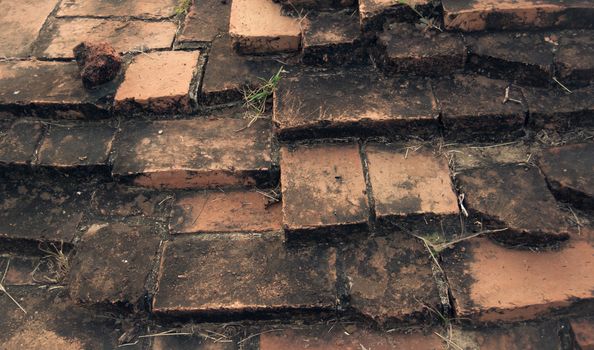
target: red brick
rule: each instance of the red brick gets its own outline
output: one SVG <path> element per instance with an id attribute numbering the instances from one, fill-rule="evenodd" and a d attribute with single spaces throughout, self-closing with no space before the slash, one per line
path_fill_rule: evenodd
<path id="1" fill-rule="evenodd" d="M 580 127 L 594 126 L 594 119 L 590 117 L 594 111 L 594 88 L 592 87 L 573 89 L 571 94 L 566 93 L 563 89 L 555 87 L 555 88 L 544 89 L 524 87 L 522 90 L 528 104 L 529 114 L 529 125 L 537 129 L 545 129 L 562 131 Z"/>
<path id="2" fill-rule="evenodd" d="M 546 177 L 549 184 L 552 190 L 561 200 L 568 201 L 574 205 L 585 210 L 594 209 L 594 144 L 578 144 L 572 145 L 549 148 L 543 154 L 539 163 L 541 169 Z"/>
<path id="3" fill-rule="evenodd" d="M 380 29 L 386 20 L 395 19 L 400 21 L 407 20 L 418 20 L 418 15 L 408 6 L 397 1 L 387 0 L 359 0 L 359 10 L 361 26 L 364 30 Z M 425 12 L 425 10 L 431 7 L 431 0 L 410 0 L 406 2 L 419 11 Z"/>
<path id="4" fill-rule="evenodd" d="M 2 3 L 2 13 L 0 16 L 0 30 L 3 34 L 0 40 L 0 57 L 19 57 L 31 55 L 32 46 L 42 28 L 47 18 L 55 7 L 58 2 L 57 0 L 23 0 L 17 2 L 7 1 Z"/>
<path id="5" fill-rule="evenodd" d="M 556 350 L 561 348 L 559 333 L 559 325 L 554 321 L 545 321 L 537 324 L 526 324 L 518 323 L 500 327 L 489 326 L 476 329 L 454 329 L 452 333 L 452 342 L 457 345 L 465 349 L 498 350 Z"/>
<path id="6" fill-rule="evenodd" d="M 447 29 L 467 31 L 496 30 L 525 29 L 532 29 L 552 27 L 570 27 L 574 28 L 587 27 L 592 27 L 592 19 L 594 19 L 594 7 L 589 0 L 578 0 L 567 2 L 560 2 L 556 0 L 499 0 L 495 1 L 489 0 L 478 1 L 464 0 L 443 0 L 444 22 Z"/>
<path id="7" fill-rule="evenodd" d="M 67 0 L 62 3 L 57 14 L 58 17 L 65 16 L 100 17 L 130 16 L 135 18 L 154 19 L 172 17 L 175 13 L 175 9 L 178 5 L 177 0 L 144 0 L 140 2 L 132 0 L 122 0 L 115 2 L 107 2 L 100 0 Z"/>
<path id="8" fill-rule="evenodd" d="M 284 311 L 293 315 L 298 312 L 333 310 L 336 306 L 336 275 L 335 268 L 336 254 L 334 249 L 317 246 L 309 247 L 298 250 L 289 250 L 283 246 L 282 236 L 272 234 L 263 236 L 237 235 L 190 237 L 165 243 L 164 251 L 158 278 L 158 291 L 153 300 L 153 312 L 160 314 L 179 315 L 192 315 L 204 317 L 222 317 L 234 314 L 249 314 L 255 316 L 273 313 L 277 317 L 282 317 Z"/>
<path id="9" fill-rule="evenodd" d="M 584 30 L 582 31 L 566 31 L 559 33 L 559 48 L 555 55 L 555 65 L 556 73 L 561 82 L 570 86 L 575 85 L 586 85 L 594 80 L 594 30 Z"/>
<path id="10" fill-rule="evenodd" d="M 283 224 L 286 234 L 298 237 L 312 236 L 317 239 L 325 240 L 330 233 L 345 234 L 349 231 L 366 228 L 369 213 L 365 182 L 361 162 L 358 144 L 327 144 L 308 147 L 304 146 L 295 149 L 281 148 L 281 180 L 283 203 Z"/>
<path id="11" fill-rule="evenodd" d="M 34 158 L 38 143 L 44 133 L 44 129 L 42 124 L 38 122 L 33 122 L 19 121 L 14 123 L 11 127 L 0 134 L 0 164 L 9 165 L 15 164 L 22 165 L 29 164 Z"/>
<path id="12" fill-rule="evenodd" d="M 226 34 L 228 31 L 231 6 L 231 1 L 211 0 L 195 1 L 192 5 L 185 19 L 184 25 L 177 39 L 177 44 L 181 46 L 188 46 L 192 44 L 207 44 L 211 42 L 216 38 Z"/>
<path id="13" fill-rule="evenodd" d="M 571 328 L 575 338 L 575 341 L 580 350 L 594 350 L 594 318 L 584 318 L 582 319 L 576 319 L 570 320 Z"/>
<path id="14" fill-rule="evenodd" d="M 271 156 L 270 123 L 262 120 L 245 129 L 247 121 L 240 119 L 203 119 L 144 122 L 133 122 L 123 126 L 123 131 L 115 138 L 114 147 L 113 175 L 131 178 L 135 185 L 158 188 L 212 188 L 222 186 L 249 186 L 265 183 L 270 180 Z"/>
<path id="15" fill-rule="evenodd" d="M 446 227 L 452 226 L 457 222 L 459 213 L 456 194 L 454 192 L 446 157 L 439 157 L 424 149 L 408 152 L 394 146 L 387 146 L 379 144 L 369 144 L 365 148 L 368 164 L 369 174 L 375 207 L 375 211 L 378 221 L 412 229 L 427 230 L 423 226 L 431 224 L 433 229 L 441 226 L 437 222 L 447 221 Z"/>
<path id="16" fill-rule="evenodd" d="M 256 232 L 277 231 L 281 229 L 282 214 L 280 202 L 269 204 L 270 199 L 261 193 L 254 191 L 213 191 L 209 192 L 198 192 L 184 195 L 176 200 L 174 204 L 170 228 L 173 233 L 205 233 L 228 232 Z"/>
<path id="17" fill-rule="evenodd" d="M 46 42 L 44 50 L 38 55 L 50 58 L 73 58 L 73 48 L 83 41 L 100 42 L 109 42 L 117 52 L 143 51 L 157 49 L 166 49 L 171 47 L 177 28 L 176 24 L 172 22 L 127 21 L 89 18 L 77 18 L 73 19 L 57 19 L 49 29 L 50 33 L 47 38 L 41 40 Z"/>
<path id="18" fill-rule="evenodd" d="M 200 51 L 163 51 L 136 56 L 126 71 L 124 80 L 119 87 L 115 97 L 115 110 L 123 113 L 138 110 L 146 110 L 156 113 L 190 112 L 195 101 L 193 90 L 196 85 L 196 75 L 198 71 L 198 59 L 200 55 Z"/>
<path id="19" fill-rule="evenodd" d="M 285 5 L 288 9 L 292 9 L 294 7 L 298 9 L 320 9 L 324 10 L 335 9 L 337 10 L 341 8 L 353 6 L 356 2 L 355 0 L 280 0 L 279 2 Z"/>
<path id="20" fill-rule="evenodd" d="M 563 215 L 548 188 L 545 180 L 536 167 L 517 165 L 504 165 L 465 171 L 456 176 L 460 193 L 465 195 L 464 204 L 470 215 L 468 222 L 482 224 L 477 229 L 482 230 L 507 228 L 507 230 L 493 234 L 495 239 L 514 245 L 537 245 L 554 243 L 568 238 L 568 227 Z"/>
<path id="21" fill-rule="evenodd" d="M 238 350 L 239 348 L 235 342 L 226 342 L 230 339 L 223 339 L 226 341 L 218 341 L 210 339 L 197 335 L 192 335 L 188 336 L 182 335 L 177 335 L 175 336 L 169 336 L 155 337 L 150 348 L 152 350 L 168 350 L 172 349 L 181 350 Z"/>
<path id="22" fill-rule="evenodd" d="M 229 33 L 234 39 L 234 44 L 237 50 L 243 53 L 262 53 L 271 52 L 294 51 L 299 50 L 301 39 L 301 30 L 299 21 L 297 19 L 285 16 L 281 14 L 281 5 L 275 3 L 268 0 L 235 0 L 232 4 L 229 26 Z"/>
<path id="23" fill-rule="evenodd" d="M 556 312 L 570 312 L 574 306 L 585 312 L 592 304 L 592 290 L 594 286 L 594 276 L 591 271 L 594 264 L 594 247 L 585 240 L 577 240 L 569 242 L 558 250 L 547 250 L 537 251 L 510 249 L 496 244 L 485 238 L 476 238 L 462 244 L 454 250 L 444 255 L 442 266 L 446 272 L 454 301 L 454 306 L 458 317 L 469 318 L 485 322 L 525 320 L 535 319 L 541 316 Z"/>

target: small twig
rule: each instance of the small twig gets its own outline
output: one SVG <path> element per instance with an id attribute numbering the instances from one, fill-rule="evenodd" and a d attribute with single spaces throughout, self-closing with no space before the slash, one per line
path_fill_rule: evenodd
<path id="1" fill-rule="evenodd" d="M 238 345 L 243 343 L 247 341 L 248 340 L 260 335 L 273 332 L 284 331 L 284 329 L 273 329 L 269 330 L 253 334 L 237 342 Z"/>
<path id="2" fill-rule="evenodd" d="M 193 335 L 193 333 L 182 333 L 184 332 L 175 333 L 174 330 L 168 330 L 170 331 L 161 332 L 161 333 L 142 335 L 138 336 L 138 338 L 148 338 L 166 336 L 182 336 Z"/>
<path id="3" fill-rule="evenodd" d="M 567 206 L 570 211 L 573 215 L 575 219 L 575 223 L 578 229 L 578 235 L 582 236 L 581 235 L 581 227 L 582 225 L 578 217 L 574 211 L 571 206 Z"/>
<path id="4" fill-rule="evenodd" d="M 465 198 L 465 194 L 463 193 L 461 193 L 458 197 L 458 203 L 459 201 L 460 208 L 464 216 L 467 217 L 469 216 L 468 212 L 465 207 L 463 203 Z"/>
<path id="5" fill-rule="evenodd" d="M 563 88 L 567 93 L 571 94 L 573 92 L 569 89 L 563 84 L 558 80 L 557 79 L 556 77 L 553 77 L 553 80 Z"/>
<path id="6" fill-rule="evenodd" d="M 456 344 L 450 339 L 436 332 L 433 333 L 443 340 L 450 346 L 452 346 L 459 350 L 464 350 L 460 346 Z"/>
<path id="7" fill-rule="evenodd" d="M 518 143 L 520 142 L 518 141 L 512 141 L 510 142 L 502 143 L 493 145 L 485 146 L 472 146 L 469 148 L 474 149 L 486 149 L 499 147 L 511 145 Z"/>

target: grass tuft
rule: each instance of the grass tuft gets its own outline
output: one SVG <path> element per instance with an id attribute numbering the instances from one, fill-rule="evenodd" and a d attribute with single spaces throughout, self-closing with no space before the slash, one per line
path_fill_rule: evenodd
<path id="1" fill-rule="evenodd" d="M 266 104 L 268 100 L 273 94 L 282 78 L 282 74 L 286 72 L 282 66 L 281 66 L 277 72 L 271 77 L 269 79 L 259 78 L 263 83 L 257 88 L 253 89 L 248 87 L 243 90 L 244 102 L 244 106 L 248 108 L 250 121 L 247 126 L 237 131 L 240 131 L 250 127 L 254 122 L 262 117 L 266 110 Z"/>
<path id="2" fill-rule="evenodd" d="M 192 0 L 180 0 L 174 10 L 176 15 L 178 16 L 182 16 L 187 14 L 192 4 Z"/>
<path id="3" fill-rule="evenodd" d="M 419 16 L 419 20 L 424 27 L 424 31 L 425 30 L 432 28 L 437 30 L 441 32 L 444 31 L 436 24 L 436 20 L 433 18 L 429 18 L 425 16 L 419 11 L 415 8 L 415 6 L 409 3 L 408 0 L 396 0 L 397 2 L 398 3 L 407 6 Z"/>

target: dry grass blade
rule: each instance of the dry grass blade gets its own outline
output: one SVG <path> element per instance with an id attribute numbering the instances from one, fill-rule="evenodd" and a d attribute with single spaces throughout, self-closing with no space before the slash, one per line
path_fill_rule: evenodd
<path id="1" fill-rule="evenodd" d="M 397 0 L 398 3 L 404 5 L 408 6 L 412 11 L 416 13 L 419 17 L 420 22 L 425 26 L 425 30 L 429 28 L 432 28 L 438 30 L 439 32 L 443 32 L 443 31 L 440 27 L 435 24 L 435 19 L 426 17 L 420 12 L 415 8 L 415 6 L 409 3 L 408 0 Z"/>
<path id="2" fill-rule="evenodd" d="M 27 315 L 27 311 L 18 303 L 6 289 L 3 284 L 10 264 L 10 260 L 7 260 L 7 263 L 2 277 L 0 280 L 0 292 L 2 292 L 9 297 L 16 306 Z"/>
<path id="3" fill-rule="evenodd" d="M 441 338 L 441 339 L 447 343 L 448 347 L 455 347 L 453 348 L 460 350 L 464 350 L 460 346 L 455 343 L 448 337 L 446 337 L 442 335 L 437 332 L 434 332 L 434 334 Z"/>
<path id="4" fill-rule="evenodd" d="M 53 242 L 48 249 L 42 248 L 40 245 L 39 250 L 47 254 L 43 258 L 47 260 L 48 269 L 51 276 L 44 276 L 44 281 L 50 283 L 56 284 L 61 282 L 64 279 L 68 272 L 70 267 L 69 256 L 64 253 L 63 246 L 63 242 L 61 241 L 59 249 Z"/>
<path id="5" fill-rule="evenodd" d="M 267 80 L 262 78 L 258 78 L 264 83 L 260 87 L 253 89 L 248 87 L 244 89 L 243 93 L 244 97 L 244 105 L 251 113 L 248 115 L 250 119 L 249 123 L 243 128 L 236 130 L 237 133 L 250 127 L 259 119 L 261 119 L 266 110 L 266 105 L 268 98 L 272 96 L 282 78 L 282 75 L 285 71 L 283 65 L 277 72 Z"/>

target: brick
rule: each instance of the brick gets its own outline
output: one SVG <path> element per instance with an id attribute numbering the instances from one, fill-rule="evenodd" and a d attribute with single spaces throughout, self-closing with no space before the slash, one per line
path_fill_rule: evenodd
<path id="1" fill-rule="evenodd" d="M 584 350 L 590 350 L 594 349 L 594 318 L 584 318 L 582 319 L 576 319 L 570 320 L 571 328 L 574 335 L 575 341 L 579 349 Z"/>
<path id="2" fill-rule="evenodd" d="M 286 250 L 281 235 L 264 235 L 260 237 L 241 235 L 227 235 L 223 237 L 190 237 L 165 243 L 164 251 L 159 274 L 158 291 L 153 300 L 153 312 L 158 314 L 181 315 L 194 315 L 204 317 L 222 317 L 226 315 L 249 314 L 262 316 L 271 312 L 278 318 L 286 311 L 292 315 L 298 312 L 333 310 L 336 306 L 336 274 L 335 269 L 336 253 L 334 249 L 318 246 L 307 247 L 300 250 Z"/>
<path id="3" fill-rule="evenodd" d="M 259 56 L 243 56 L 238 54 L 233 50 L 231 39 L 227 36 L 215 39 L 212 45 L 201 86 L 200 97 L 200 103 L 204 105 L 217 105 L 244 100 L 243 91 L 247 88 L 256 88 L 262 84 L 262 79 L 267 79 L 277 73 L 282 66 L 280 63 L 268 58 Z"/>
<path id="4" fill-rule="evenodd" d="M 524 102 L 520 103 L 509 101 L 503 104 L 506 88 L 511 85 L 505 81 L 490 79 L 482 76 L 462 75 L 456 75 L 452 78 L 447 78 L 435 82 L 433 86 L 435 95 L 440 106 L 446 137 L 458 140 L 471 140 L 476 138 L 502 141 L 502 139 L 515 137 L 523 135 L 523 127 L 525 119 L 525 111 Z M 520 89 L 512 85 L 509 94 L 509 98 L 519 101 L 524 101 Z"/>
<path id="5" fill-rule="evenodd" d="M 301 36 L 301 30 L 299 21 L 297 19 L 285 16 L 281 14 L 281 5 L 268 0 L 237 0 L 232 2 L 231 12 L 229 26 L 229 33 L 233 38 L 234 46 L 240 53 L 262 53 L 273 52 L 296 51 L 300 48 Z"/>
<path id="6" fill-rule="evenodd" d="M 33 160 L 37 146 L 44 132 L 43 124 L 36 122 L 19 121 L 12 124 L 12 126 L 0 134 L 0 165 L 24 165 L 28 164 Z"/>
<path id="7" fill-rule="evenodd" d="M 160 191 L 123 185 L 113 182 L 109 182 L 97 187 L 94 192 L 90 205 L 90 210 L 96 215 L 109 218 L 122 217 L 139 217 L 168 223 L 171 212 L 171 204 L 173 200 L 172 194 L 166 191 Z"/>
<path id="8" fill-rule="evenodd" d="M 74 58 L 73 48 L 83 41 L 104 42 L 111 44 L 116 51 L 121 53 L 135 51 L 143 51 L 157 49 L 167 49 L 171 47 L 177 28 L 176 24 L 172 22 L 156 22 L 115 20 L 88 18 L 75 18 L 73 19 L 57 19 L 40 41 L 40 48 L 38 54 L 43 57 L 52 58 Z"/>
<path id="9" fill-rule="evenodd" d="M 262 120 L 245 129 L 247 121 L 240 119 L 204 119 L 143 122 L 133 122 L 124 126 L 122 131 L 116 138 L 114 145 L 113 175 L 130 178 L 134 184 L 145 187 L 166 188 L 212 188 L 222 186 L 249 186 L 266 183 L 271 177 L 271 146 L 270 123 Z"/>
<path id="10" fill-rule="evenodd" d="M 71 168 L 79 168 L 83 167 L 92 168 L 96 168 L 107 167 L 108 159 L 116 129 L 109 126 L 101 124 L 88 124 L 86 125 L 74 125 L 70 126 L 58 125 L 50 125 L 49 129 L 46 134 L 40 146 L 36 164 L 49 167 L 66 169 Z"/>
<path id="11" fill-rule="evenodd" d="M 420 239 L 404 234 L 392 234 L 386 237 L 376 237 L 361 242 L 357 242 L 351 247 L 345 247 L 339 256 L 348 282 L 347 292 L 349 296 L 349 303 L 350 307 L 364 316 L 381 324 L 412 323 L 432 317 L 428 308 L 440 310 L 440 300 L 437 287 L 433 278 L 431 257 Z"/>
<path id="12" fill-rule="evenodd" d="M 327 329 L 328 327 L 314 327 L 297 330 L 290 329 L 276 332 L 268 332 L 260 335 L 260 350 L 275 350 L 279 349 L 294 350 L 308 349 L 313 350 L 359 350 L 366 349 L 381 350 L 406 349 L 439 350 L 443 346 L 441 340 L 434 334 L 419 332 L 400 333 L 396 332 L 387 333 L 349 324 L 347 332 L 342 329 Z"/>
<path id="13" fill-rule="evenodd" d="M 558 77 L 562 83 L 572 86 L 586 85 L 594 80 L 594 30 L 583 30 L 581 31 L 569 31 L 561 32 L 559 36 L 559 47 L 555 57 L 555 70 Z"/>
<path id="14" fill-rule="evenodd" d="M 494 167 L 506 164 L 511 164 L 524 163 L 531 159 L 532 155 L 535 151 L 531 142 L 525 142 L 520 141 L 503 145 L 498 142 L 477 147 L 478 146 L 466 145 L 461 147 L 453 146 L 455 148 L 445 150 L 445 154 L 453 157 L 451 162 L 454 173 L 463 170 L 485 167 Z M 497 145 L 497 148 L 491 146 Z"/>
<path id="15" fill-rule="evenodd" d="M 359 11 L 361 26 L 364 31 L 375 30 L 380 29 L 387 20 L 406 21 L 418 21 L 418 15 L 407 5 L 391 0 L 359 0 Z M 414 7 L 417 11 L 426 12 L 432 7 L 431 0 L 411 0 L 406 2 Z"/>
<path id="16" fill-rule="evenodd" d="M 1 3 L 3 12 L 0 15 L 0 30 L 3 34 L 0 40 L 0 57 L 21 57 L 31 55 L 32 46 L 47 18 L 55 7 L 58 2 L 57 0 L 26 0 L 15 2 L 7 0 Z"/>
<path id="17" fill-rule="evenodd" d="M 594 144 L 577 144 L 550 148 L 544 151 L 539 162 L 540 168 L 544 174 L 551 189 L 556 196 L 561 200 L 569 202 L 577 207 L 587 210 L 594 210 Z"/>
<path id="18" fill-rule="evenodd" d="M 556 350 L 561 348 L 559 336 L 559 325 L 554 321 L 546 321 L 536 324 L 515 324 L 504 327 L 496 327 L 492 326 L 475 329 L 458 329 L 454 328 L 451 334 L 451 338 L 452 342 L 465 349 L 498 350 L 508 349 L 513 350 L 535 349 L 550 350 Z"/>
<path id="19" fill-rule="evenodd" d="M 132 0 L 122 0 L 115 2 L 107 2 L 100 0 L 67 0 L 62 3 L 57 14 L 58 17 L 67 16 L 96 17 L 109 17 L 126 16 L 145 19 L 156 19 L 172 17 L 175 15 L 175 9 L 178 4 L 177 0 L 144 0 L 140 2 Z"/>
<path id="20" fill-rule="evenodd" d="M 484 34 L 465 35 L 465 39 L 470 51 L 470 56 L 468 62 L 469 69 L 495 79 L 510 80 L 520 84 L 546 86 L 551 83 L 553 74 L 553 55 L 554 45 L 545 41 L 546 33 L 514 32 L 496 32 Z"/>
<path id="21" fill-rule="evenodd" d="M 115 92 L 115 85 L 111 83 L 105 84 L 93 90 L 86 90 L 80 78 L 78 66 L 73 62 L 14 61 L 0 62 L 0 113 L 5 112 L 10 114 L 39 116 L 43 118 L 53 117 L 71 119 L 95 119 L 104 118 L 108 115 L 107 111 L 109 98 Z"/>
<path id="22" fill-rule="evenodd" d="M 175 336 L 155 337 L 150 350 L 166 350 L 170 349 L 185 350 L 238 350 L 239 348 L 235 342 L 219 342 L 205 338 L 201 336 L 185 336 Z"/>
<path id="23" fill-rule="evenodd" d="M 534 128 L 538 129 L 561 130 L 570 130 L 577 127 L 583 127 L 594 126 L 594 118 L 591 117 L 594 112 L 594 87 L 589 87 L 577 89 L 572 89 L 572 93 L 568 94 L 560 88 L 543 89 L 523 87 L 523 93 L 528 104 L 529 114 L 529 125 Z"/>
<path id="24" fill-rule="evenodd" d="M 350 7 L 356 4 L 356 0 L 280 0 L 279 2 L 286 6 L 289 9 L 311 9 L 326 10 L 333 9 L 337 10 L 343 8 Z"/>
<path id="25" fill-rule="evenodd" d="M 121 84 L 115 96 L 115 108 L 117 112 L 124 113 L 139 110 L 147 110 L 154 113 L 163 113 L 190 112 L 195 101 L 196 77 L 198 73 L 198 59 L 200 55 L 200 51 L 165 51 L 136 56 L 126 71 L 124 80 Z M 161 74 L 153 74 L 158 71 Z"/>
<path id="26" fill-rule="evenodd" d="M 119 304 L 125 306 L 138 306 L 142 304 L 146 293 L 145 284 L 152 267 L 152 263 L 156 257 L 160 241 L 159 233 L 152 227 L 143 225 L 135 226 L 124 223 L 95 223 L 90 225 L 87 231 L 82 237 L 77 249 L 77 253 L 71 263 L 69 291 L 72 298 L 78 302 L 85 304 Z"/>
<path id="27" fill-rule="evenodd" d="M 378 44 L 380 48 L 379 62 L 386 73 L 392 75 L 404 73 L 428 76 L 439 76 L 446 75 L 463 70 L 466 60 L 466 49 L 460 33 L 429 31 L 425 32 L 408 23 L 393 23 L 384 27 L 384 31 L 378 36 Z"/>
<path id="28" fill-rule="evenodd" d="M 302 62 L 308 65 L 342 65 L 360 62 L 366 59 L 366 53 L 361 44 L 361 34 L 359 24 L 353 16 L 351 11 L 343 11 L 339 12 L 322 12 L 308 15 L 308 22 L 304 25 L 302 54 L 303 52 Z"/>
<path id="29" fill-rule="evenodd" d="M 594 277 L 591 272 L 594 249 L 591 244 L 584 240 L 574 240 L 557 250 L 546 250 L 538 251 L 510 249 L 494 243 L 486 238 L 475 238 L 462 243 L 454 250 L 442 255 L 443 261 L 442 266 L 447 274 L 458 318 L 469 318 L 483 322 L 529 320 L 553 313 L 571 312 L 573 305 L 585 313 L 592 308 L 592 289 L 594 285 Z"/>
<path id="30" fill-rule="evenodd" d="M 507 230 L 493 234 L 494 238 L 509 244 L 517 245 L 537 245 L 553 243 L 568 238 L 568 228 L 563 215 L 554 198 L 548 189 L 545 180 L 536 167 L 517 165 L 504 166 L 476 169 L 463 172 L 456 176 L 460 193 L 465 194 L 465 206 L 470 215 L 469 222 L 481 222 L 481 229 L 492 229 L 507 228 Z"/>
<path id="31" fill-rule="evenodd" d="M 443 0 L 444 22 L 446 29 L 468 31 L 494 30 L 531 29 L 555 27 L 562 28 L 591 28 L 594 17 L 594 7 L 589 0 L 579 0 L 564 2 L 556 0 L 505 0 L 497 1 Z"/>
<path id="32" fill-rule="evenodd" d="M 0 258 L 0 268 L 2 268 L 3 274 L 6 270 L 2 284 L 5 286 L 20 286 L 33 285 L 45 282 L 42 275 L 43 270 L 48 270 L 41 264 L 43 263 L 42 258 L 13 256 L 6 258 L 6 262 L 3 262 Z M 8 269 L 6 269 L 7 263 L 8 265 Z"/>
<path id="33" fill-rule="evenodd" d="M 335 234 L 346 235 L 351 231 L 366 229 L 369 212 L 365 183 L 358 145 L 354 144 L 328 144 L 309 147 L 305 146 L 294 149 L 281 148 L 281 185 L 283 201 L 283 224 L 286 234 L 294 238 L 310 237 L 319 240 L 324 240 Z"/>
<path id="34" fill-rule="evenodd" d="M 397 138 L 412 134 L 423 136 L 432 135 L 438 128 L 437 117 L 438 113 L 437 105 L 427 82 L 423 80 L 397 81 L 384 80 L 374 72 L 355 69 L 335 74 L 304 74 L 282 79 L 275 92 L 274 111 L 275 132 L 280 139 L 287 140 L 333 137 L 366 136 L 388 136 Z"/>
<path id="35" fill-rule="evenodd" d="M 459 214 L 457 199 L 450 176 L 447 160 L 443 157 L 438 158 L 427 150 L 421 150 L 414 152 L 406 152 L 393 146 L 389 146 L 378 144 L 369 144 L 365 148 L 375 208 L 375 213 L 379 222 L 407 229 L 426 231 L 425 225 L 429 225 L 433 228 L 450 227 L 457 223 Z"/>
<path id="36" fill-rule="evenodd" d="M 206 233 L 229 232 L 256 232 L 277 231 L 281 230 L 282 213 L 280 203 L 269 205 L 269 199 L 262 194 L 255 191 L 227 191 L 223 193 L 219 191 L 205 192 L 203 191 L 184 195 L 177 199 L 174 204 L 170 228 L 173 233 Z"/>
<path id="37" fill-rule="evenodd" d="M 207 44 L 215 40 L 215 38 L 222 36 L 228 33 L 231 6 L 229 1 L 209 0 L 199 1 L 194 2 L 185 18 L 184 26 L 177 39 L 177 44 L 181 46 L 196 44 Z"/>

